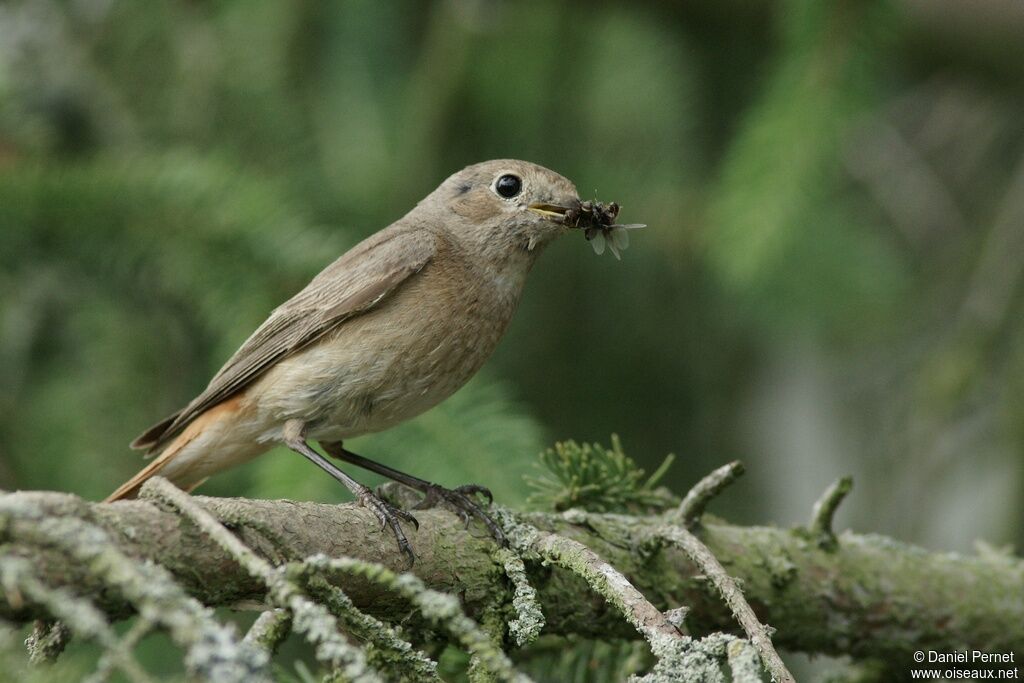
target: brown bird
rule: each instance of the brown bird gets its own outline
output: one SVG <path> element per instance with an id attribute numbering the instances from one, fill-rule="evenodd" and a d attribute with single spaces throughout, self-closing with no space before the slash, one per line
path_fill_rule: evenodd
<path id="1" fill-rule="evenodd" d="M 146 480 L 157 474 L 190 491 L 213 474 L 251 459 L 281 443 L 315 463 L 343 484 L 394 533 L 402 551 L 412 559 L 412 552 L 398 519 L 416 524 L 413 516 L 386 503 L 309 446 L 315 439 L 329 455 L 385 476 L 425 493 L 424 503 L 448 502 L 468 520 L 470 514 L 482 520 L 500 542 L 502 532 L 471 498 L 478 493 L 491 497 L 485 487 L 469 485 L 450 490 L 363 458 L 342 447 L 343 439 L 383 430 L 422 413 L 451 395 L 476 373 L 498 344 L 517 306 L 529 270 L 546 244 L 575 225 L 565 225 L 565 213 L 581 204 L 575 186 L 564 177 L 538 165 L 518 160 L 494 160 L 470 166 L 448 178 L 404 217 L 355 246 L 316 276 L 304 289 L 273 311 L 190 404 L 135 438 L 130 447 L 158 454 L 155 460 L 115 491 L 107 501 L 134 497 Z"/>

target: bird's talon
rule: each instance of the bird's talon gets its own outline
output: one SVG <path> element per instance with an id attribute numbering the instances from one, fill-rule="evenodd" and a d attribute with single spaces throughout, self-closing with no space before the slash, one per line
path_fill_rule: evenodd
<path id="1" fill-rule="evenodd" d="M 391 505 L 378 497 L 368 489 L 357 496 L 360 504 L 372 511 L 381 524 L 381 531 L 390 526 L 394 534 L 400 550 L 410 560 L 410 567 L 416 558 L 400 524 L 399 519 L 411 523 L 418 531 L 419 527 L 418 520 L 410 514 Z"/>
<path id="2" fill-rule="evenodd" d="M 399 543 L 400 551 L 404 554 L 408 561 L 407 569 L 411 569 L 415 562 L 416 557 L 411 548 L 408 542 L 403 543 Z"/>
<path id="3" fill-rule="evenodd" d="M 493 503 L 493 496 L 490 490 L 486 487 L 475 484 L 466 484 L 456 488 L 455 492 L 468 497 L 473 495 L 480 494 L 487 498 L 488 504 L 489 505 Z"/>
<path id="4" fill-rule="evenodd" d="M 464 524 L 464 528 L 469 528 L 473 517 L 480 519 L 484 524 L 494 539 L 503 546 L 508 545 L 503 532 L 471 497 L 477 494 L 483 494 L 490 502 L 494 500 L 491 492 L 485 487 L 474 484 L 466 484 L 453 489 L 447 489 L 437 485 L 432 485 L 424 491 L 424 499 L 413 509 L 421 509 L 433 506 L 442 502 L 454 510 Z"/>
<path id="5" fill-rule="evenodd" d="M 411 514 L 405 513 L 404 517 L 408 522 L 412 524 L 417 531 L 419 530 L 419 523 L 417 518 Z"/>

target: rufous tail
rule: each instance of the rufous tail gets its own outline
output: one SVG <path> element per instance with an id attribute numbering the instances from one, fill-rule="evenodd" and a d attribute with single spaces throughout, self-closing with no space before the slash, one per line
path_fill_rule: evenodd
<path id="1" fill-rule="evenodd" d="M 152 477 L 159 474 L 194 440 L 202 435 L 205 430 L 217 426 L 230 428 L 230 422 L 226 425 L 217 425 L 223 420 L 230 420 L 241 408 L 243 395 L 239 394 L 211 408 L 200 415 L 187 426 L 184 431 L 172 440 L 155 459 L 106 498 L 104 502 L 111 502 L 124 499 L 135 498 L 143 484 Z M 189 491 L 200 485 L 207 477 L 195 472 L 190 473 L 188 468 L 177 467 L 174 477 L 169 477 L 173 483 Z"/>
<path id="2" fill-rule="evenodd" d="M 158 475 L 163 469 L 192 439 L 182 439 L 187 435 L 183 433 L 168 445 L 160 455 L 106 498 L 103 502 L 111 502 L 119 500 L 136 498 L 143 484 L 152 477 Z M 188 487 L 189 491 L 201 484 L 205 479 Z"/>

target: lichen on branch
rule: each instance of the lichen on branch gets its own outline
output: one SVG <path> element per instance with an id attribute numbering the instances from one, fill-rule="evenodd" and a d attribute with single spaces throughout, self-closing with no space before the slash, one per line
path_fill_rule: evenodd
<path id="1" fill-rule="evenodd" d="M 814 530 L 737 527 L 711 520 L 695 526 L 707 501 L 723 487 L 720 471 L 698 484 L 680 507 L 628 514 L 571 508 L 560 513 L 491 510 L 510 538 L 510 548 L 499 548 L 445 510 L 417 511 L 421 527 L 409 536 L 419 556 L 411 574 L 372 514 L 359 506 L 193 497 L 156 478 L 145 487 L 142 500 L 100 505 L 55 492 L 0 494 L 0 618 L 17 624 L 43 618 L 31 641 L 38 658 L 52 659 L 69 634 L 99 642 L 105 650 L 95 676 L 119 669 L 131 682 L 148 680 L 131 655 L 137 640 L 153 629 L 166 630 L 180 648 L 190 675 L 199 680 L 267 680 L 268 661 L 290 632 L 311 642 L 324 669 L 347 680 L 439 681 L 438 665 L 423 645 L 446 642 L 471 656 L 473 680 L 528 681 L 513 652 L 554 637 L 643 638 L 655 657 L 643 680 L 717 681 L 723 670 L 742 683 L 760 679 L 763 666 L 777 682 L 793 680 L 772 645 L 804 652 L 899 660 L 914 650 L 1018 651 L 1024 639 L 1024 605 L 1006 599 L 1024 583 L 1024 562 L 1005 554 L 987 553 L 979 557 L 931 553 L 880 537 L 833 533 L 830 520 L 843 492 L 829 493 L 814 515 Z M 257 603 L 267 608 L 243 639 L 215 619 L 209 607 Z M 652 491 L 649 479 L 633 476 L 629 485 L 603 490 L 596 506 L 631 500 L 634 505 Z M 125 635 L 115 636 L 110 623 L 135 613 L 140 616 Z"/>

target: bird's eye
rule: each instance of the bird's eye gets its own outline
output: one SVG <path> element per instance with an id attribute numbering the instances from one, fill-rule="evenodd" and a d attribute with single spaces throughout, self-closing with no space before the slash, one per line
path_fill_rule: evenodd
<path id="1" fill-rule="evenodd" d="M 511 199 L 520 194 L 522 187 L 522 181 L 518 176 L 511 174 L 505 174 L 498 178 L 495 184 L 495 190 L 499 196 L 507 199 Z"/>

